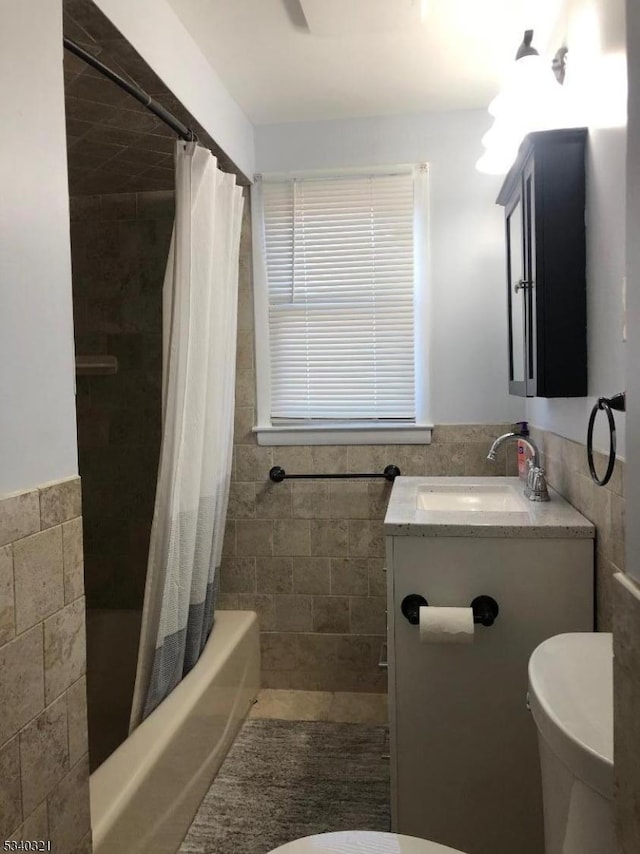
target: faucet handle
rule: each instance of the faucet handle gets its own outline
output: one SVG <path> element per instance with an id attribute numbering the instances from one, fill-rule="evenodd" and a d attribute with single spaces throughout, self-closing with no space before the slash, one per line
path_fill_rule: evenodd
<path id="1" fill-rule="evenodd" d="M 550 501 L 548 492 L 544 469 L 542 467 L 534 466 L 529 460 L 529 466 L 527 480 L 526 497 L 533 501 Z"/>

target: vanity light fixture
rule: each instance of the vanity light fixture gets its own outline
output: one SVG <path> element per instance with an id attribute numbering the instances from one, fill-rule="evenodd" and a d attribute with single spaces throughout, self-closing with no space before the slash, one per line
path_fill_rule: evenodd
<path id="1" fill-rule="evenodd" d="M 526 56 L 539 56 L 538 51 L 532 46 L 533 30 L 526 30 L 524 34 L 523 41 L 519 47 L 515 57 L 516 61 L 520 60 Z"/>
<path id="2" fill-rule="evenodd" d="M 559 84 L 564 84 L 566 69 L 566 58 L 568 50 L 565 46 L 559 48 L 554 57 L 551 64 L 552 70 L 556 79 Z"/>
<path id="3" fill-rule="evenodd" d="M 531 131 L 562 127 L 565 101 L 562 86 L 565 68 L 567 49 L 563 47 L 557 52 L 551 67 L 532 44 L 534 30 L 526 30 L 522 42 L 517 51 L 514 63 L 498 94 L 489 105 L 488 111 L 494 118 L 494 124 L 483 138 L 482 142 L 486 150 L 475 166 L 479 171 L 491 174 L 505 174 L 515 159 L 520 144 L 525 135 Z"/>

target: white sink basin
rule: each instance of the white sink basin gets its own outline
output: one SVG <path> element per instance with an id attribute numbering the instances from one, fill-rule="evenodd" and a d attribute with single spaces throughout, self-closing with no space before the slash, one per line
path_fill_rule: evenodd
<path id="1" fill-rule="evenodd" d="M 456 484 L 454 485 L 434 485 L 419 487 L 416 495 L 417 509 L 422 510 L 448 512 L 474 512 L 493 513 L 527 512 L 527 502 L 511 485 L 501 485 Z"/>

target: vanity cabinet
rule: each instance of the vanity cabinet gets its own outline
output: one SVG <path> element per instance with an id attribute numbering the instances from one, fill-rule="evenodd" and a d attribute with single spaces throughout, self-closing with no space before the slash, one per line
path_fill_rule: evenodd
<path id="1" fill-rule="evenodd" d="M 505 209 L 508 325 L 509 389 L 511 394 L 530 397 L 578 397 L 587 395 L 586 283 L 585 232 L 585 163 L 586 129 L 569 129 L 531 133 L 525 138 L 516 161 L 506 177 L 497 200 Z"/>
<path id="2" fill-rule="evenodd" d="M 542 790 L 536 726 L 527 706 L 528 661 L 535 648 L 547 638 L 561 633 L 593 631 L 594 572 L 593 557 L 594 526 L 552 490 L 550 502 L 527 502 L 522 496 L 522 483 L 516 478 L 399 478 L 394 483 L 385 521 L 388 592 L 388 648 L 392 829 L 399 833 L 431 840 L 471 854 L 543 854 Z M 500 607 L 493 626 L 476 625 L 471 642 L 459 644 L 426 639 L 407 613 L 407 598 L 424 597 L 429 608 L 469 607 L 476 597 L 490 596 Z M 489 487 L 498 480 L 522 500 L 522 508 L 493 512 L 421 509 L 420 492 Z"/>

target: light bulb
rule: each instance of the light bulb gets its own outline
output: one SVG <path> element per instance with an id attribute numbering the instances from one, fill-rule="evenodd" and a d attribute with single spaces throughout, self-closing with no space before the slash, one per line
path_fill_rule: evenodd
<path id="1" fill-rule="evenodd" d="M 507 172 L 517 153 L 522 140 L 528 132 L 575 125 L 575 111 L 571 106 L 567 93 L 556 79 L 550 65 L 546 59 L 537 54 L 521 56 L 511 67 L 504 79 L 499 92 L 489 105 L 488 110 L 494 118 L 493 127 L 482 137 L 482 143 L 487 149 L 476 165 L 477 170 L 493 174 L 502 174 Z"/>

